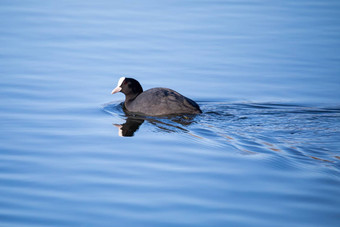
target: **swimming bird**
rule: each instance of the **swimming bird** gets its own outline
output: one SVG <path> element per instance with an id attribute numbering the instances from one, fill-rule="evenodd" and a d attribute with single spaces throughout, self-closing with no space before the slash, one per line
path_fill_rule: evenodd
<path id="1" fill-rule="evenodd" d="M 202 112 L 198 104 L 192 100 L 171 89 L 165 88 L 154 88 L 144 91 L 142 87 L 138 81 L 132 78 L 121 77 L 119 80 L 116 88 L 112 90 L 112 94 L 120 92 L 124 93 L 125 95 L 124 109 L 128 112 L 133 114 L 151 116 L 175 115 L 186 114 L 198 114 Z"/>

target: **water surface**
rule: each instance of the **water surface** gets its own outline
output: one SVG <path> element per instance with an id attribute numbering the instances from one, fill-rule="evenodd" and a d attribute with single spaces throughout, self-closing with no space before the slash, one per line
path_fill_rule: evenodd
<path id="1" fill-rule="evenodd" d="M 340 3 L 336 1 L 291 1 L 277 2 L 261 0 L 255 1 L 99 1 L 94 2 L 74 1 L 3 1 L 0 6 L 0 226 L 284 226 L 339 226 L 340 206 L 340 59 Z M 121 107 L 123 94 L 109 95 L 121 76 L 134 77 L 140 81 L 144 89 L 161 86 L 172 88 L 198 102 L 204 113 L 200 115 L 156 118 L 125 115 Z"/>

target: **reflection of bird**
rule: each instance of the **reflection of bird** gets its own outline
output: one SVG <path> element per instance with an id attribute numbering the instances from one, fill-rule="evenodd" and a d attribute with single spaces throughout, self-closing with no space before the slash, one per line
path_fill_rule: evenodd
<path id="1" fill-rule="evenodd" d="M 198 104 L 192 100 L 184 96 L 173 90 L 166 88 L 153 88 L 143 92 L 143 90 L 140 84 L 137 80 L 130 78 L 121 77 L 118 82 L 117 87 L 112 91 L 112 95 L 118 92 L 124 93 L 126 98 L 125 97 L 124 107 L 128 112 L 141 115 L 156 116 L 167 115 L 190 114 L 197 114 L 202 113 Z"/>
<path id="2" fill-rule="evenodd" d="M 121 124 L 114 124 L 119 130 L 118 135 L 124 137 L 129 137 L 134 136 L 134 133 L 138 130 L 140 126 L 144 121 L 143 119 L 127 118 L 125 123 L 120 125 Z"/>
<path id="3" fill-rule="evenodd" d="M 127 116 L 125 124 L 112 124 L 119 129 L 118 135 L 124 137 L 134 136 L 134 134 L 145 121 L 149 123 L 164 132 L 170 133 L 175 132 L 184 132 L 189 133 L 189 131 L 186 127 L 195 122 L 194 120 L 195 116 L 193 115 L 180 115 L 176 116 L 156 117 L 131 116 Z"/>

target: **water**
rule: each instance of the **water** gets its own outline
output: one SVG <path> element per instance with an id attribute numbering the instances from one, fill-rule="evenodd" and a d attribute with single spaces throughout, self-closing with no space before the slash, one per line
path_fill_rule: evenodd
<path id="1" fill-rule="evenodd" d="M 260 226 L 339 226 L 340 206 L 340 76 L 340 3 L 336 1 L 189 1 L 13 1 L 1 0 L 0 8 L 0 226 Z M 123 94 L 109 95 L 121 75 L 137 78 L 145 89 L 160 86 L 172 88 L 198 102 L 203 110 L 202 115 L 160 118 L 126 116 L 121 108 Z"/>

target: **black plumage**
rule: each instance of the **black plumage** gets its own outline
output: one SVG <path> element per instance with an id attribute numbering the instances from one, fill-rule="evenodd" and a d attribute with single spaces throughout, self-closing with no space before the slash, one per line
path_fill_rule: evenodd
<path id="1" fill-rule="evenodd" d="M 138 81 L 134 79 L 130 78 L 120 78 L 117 88 L 113 89 L 113 94 L 119 91 L 125 94 L 124 108 L 130 113 L 142 115 L 153 116 L 171 115 L 188 114 L 198 114 L 202 112 L 198 104 L 192 100 L 173 90 L 166 88 L 154 88 L 144 91 L 143 91 L 142 87 Z"/>

